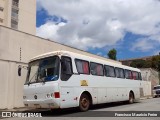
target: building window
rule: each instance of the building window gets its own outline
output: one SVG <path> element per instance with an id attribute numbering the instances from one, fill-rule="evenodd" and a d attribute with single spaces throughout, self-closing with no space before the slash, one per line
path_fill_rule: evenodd
<path id="1" fill-rule="evenodd" d="M 12 19 L 11 22 L 11 28 L 16 29 L 18 29 L 18 22 Z"/>
<path id="2" fill-rule="evenodd" d="M 3 23 L 3 19 L 0 18 L 0 23 Z"/>
<path id="3" fill-rule="evenodd" d="M 3 13 L 4 8 L 2 7 L 0 7 L 0 11 L 2 11 Z"/>
<path id="4" fill-rule="evenodd" d="M 12 18 L 16 20 L 18 20 L 18 10 L 13 8 L 12 9 Z"/>
<path id="5" fill-rule="evenodd" d="M 12 17 L 11 22 L 11 28 L 16 29 L 18 29 L 18 15 L 19 9 L 18 8 L 19 4 L 19 0 L 12 0 L 12 6 L 11 19 Z"/>
<path id="6" fill-rule="evenodd" d="M 12 5 L 18 7 L 19 5 L 19 0 L 13 0 L 12 3 Z"/>

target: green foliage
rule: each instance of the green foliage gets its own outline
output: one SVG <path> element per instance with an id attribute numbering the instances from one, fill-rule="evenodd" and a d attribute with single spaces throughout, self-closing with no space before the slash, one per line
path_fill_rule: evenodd
<path id="1" fill-rule="evenodd" d="M 159 56 L 154 56 L 149 60 L 143 60 L 141 59 L 132 61 L 130 65 L 130 66 L 138 68 L 153 68 L 157 70 L 158 71 L 160 71 L 160 56 L 158 55 Z"/>
<path id="2" fill-rule="evenodd" d="M 152 68 L 157 69 L 155 70 L 159 71 L 159 85 L 160 83 L 160 55 L 152 57 Z"/>
<path id="3" fill-rule="evenodd" d="M 116 48 L 115 50 L 114 48 L 110 50 L 107 55 L 108 55 L 109 58 L 113 60 L 117 60 L 117 56 L 116 58 L 117 53 Z"/>
<path id="4" fill-rule="evenodd" d="M 132 67 L 139 68 L 143 68 L 145 65 L 145 60 L 144 60 L 138 59 L 140 60 L 135 60 L 131 62 L 130 66 Z"/>
<path id="5" fill-rule="evenodd" d="M 152 64 L 152 61 L 150 60 L 146 60 L 148 61 L 144 61 L 144 64 L 143 68 L 151 68 Z"/>
<path id="6" fill-rule="evenodd" d="M 156 56 L 152 57 L 152 67 L 159 71 L 160 71 L 160 55 L 158 56 Z"/>

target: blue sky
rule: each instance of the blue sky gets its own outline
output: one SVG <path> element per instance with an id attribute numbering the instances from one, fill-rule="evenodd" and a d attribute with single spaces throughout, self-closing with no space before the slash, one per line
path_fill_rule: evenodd
<path id="1" fill-rule="evenodd" d="M 37 35 L 41 37 L 49 39 L 64 44 L 74 47 L 99 55 L 106 57 L 107 54 L 110 49 L 115 48 L 117 51 L 117 59 L 125 59 L 141 57 L 154 55 L 160 53 L 160 2 L 157 0 L 132 0 L 128 1 L 124 0 L 101 0 L 101 3 L 96 0 L 72 0 L 68 1 L 64 0 L 45 0 L 37 0 Z"/>

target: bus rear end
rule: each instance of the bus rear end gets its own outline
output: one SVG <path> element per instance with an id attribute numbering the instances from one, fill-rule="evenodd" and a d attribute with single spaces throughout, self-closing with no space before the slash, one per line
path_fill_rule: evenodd
<path id="1" fill-rule="evenodd" d="M 60 60 L 58 56 L 54 56 L 50 57 L 47 57 L 39 59 L 34 60 L 29 63 L 27 78 L 24 87 L 24 95 L 23 97 L 24 105 L 28 107 L 41 108 L 48 108 L 52 109 L 59 108 L 60 104 L 59 99 L 60 99 L 59 82 L 59 76 Z"/>

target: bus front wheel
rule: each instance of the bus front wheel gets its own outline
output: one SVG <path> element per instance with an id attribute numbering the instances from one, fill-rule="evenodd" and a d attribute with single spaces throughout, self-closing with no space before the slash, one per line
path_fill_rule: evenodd
<path id="1" fill-rule="evenodd" d="M 90 105 L 90 100 L 88 96 L 89 95 L 83 94 L 82 94 L 79 101 L 79 107 L 80 111 L 82 111 L 83 112 L 88 110 Z"/>

